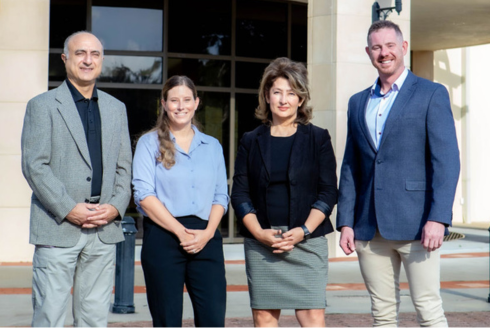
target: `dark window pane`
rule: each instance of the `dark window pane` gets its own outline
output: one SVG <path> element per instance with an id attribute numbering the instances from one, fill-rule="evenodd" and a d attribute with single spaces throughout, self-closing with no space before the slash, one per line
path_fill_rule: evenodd
<path id="1" fill-rule="evenodd" d="M 124 56 L 108 56 L 106 55 L 104 59 L 102 74 L 97 81 L 104 82 L 130 83 L 149 84 L 162 84 L 162 57 L 156 57 Z"/>
<path id="2" fill-rule="evenodd" d="M 292 12 L 291 41 L 291 58 L 296 61 L 299 61 L 305 63 L 307 62 L 307 6 L 297 5 L 292 5 Z"/>
<path id="3" fill-rule="evenodd" d="M 139 0 L 136 5 L 136 1 L 120 0 L 94 0 L 92 8 L 92 30 L 102 41 L 106 50 L 150 51 L 163 51 L 163 1 Z"/>
<path id="4" fill-rule="evenodd" d="M 66 72 L 64 64 L 61 58 L 61 54 L 57 53 L 55 54 L 51 53 L 50 55 L 49 53 L 49 81 L 63 81 L 66 77 Z"/>
<path id="5" fill-rule="evenodd" d="M 231 55 L 231 0 L 181 0 L 175 1 L 173 0 L 169 2 L 169 28 L 168 47 L 170 52 L 195 53 L 200 54 L 227 55 Z"/>
<path id="6" fill-rule="evenodd" d="M 237 0 L 236 45 L 236 52 L 237 56 L 264 58 L 273 58 L 287 56 L 287 4 L 282 3 L 251 0 Z"/>
<path id="7" fill-rule="evenodd" d="M 236 145 L 235 149 L 237 150 L 239 145 L 240 140 L 245 132 L 251 131 L 263 123 L 255 118 L 255 110 L 258 105 L 258 94 L 236 94 L 235 124 L 235 145 Z M 233 156 L 236 157 L 236 154 Z"/>
<path id="8" fill-rule="evenodd" d="M 260 63 L 240 62 L 236 62 L 236 88 L 249 88 L 257 90 L 259 89 L 261 79 L 265 69 L 269 64 L 267 63 Z"/>
<path id="9" fill-rule="evenodd" d="M 227 175 L 229 175 L 229 144 L 230 128 L 229 130 L 230 123 L 229 119 L 230 113 L 230 96 L 228 93 L 206 92 L 199 92 L 200 104 L 198 111 L 196 113 L 196 117 L 201 125 L 201 131 L 216 138 L 222 144 L 226 165 Z"/>
<path id="10" fill-rule="evenodd" d="M 229 87 L 231 82 L 230 71 L 230 61 L 200 59 L 168 58 L 168 76 L 170 77 L 174 75 L 185 75 L 192 79 L 196 85 L 203 86 L 225 87 Z"/>
<path id="11" fill-rule="evenodd" d="M 50 48 L 63 48 L 64 40 L 70 35 L 75 32 L 85 30 L 87 29 L 86 24 L 87 12 L 86 14 L 87 4 L 87 0 L 51 0 L 50 7 Z"/>
<path id="12" fill-rule="evenodd" d="M 160 98 L 160 90 L 149 90 L 127 89 L 105 88 L 99 88 L 125 103 L 127 110 L 129 130 L 131 137 L 133 148 L 135 147 L 135 143 L 142 133 L 151 129 L 155 124 L 159 110 Z"/>

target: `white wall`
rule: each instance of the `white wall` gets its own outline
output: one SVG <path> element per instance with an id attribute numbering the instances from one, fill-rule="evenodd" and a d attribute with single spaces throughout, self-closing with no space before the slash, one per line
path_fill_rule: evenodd
<path id="1" fill-rule="evenodd" d="M 0 262 L 32 261 L 33 246 L 28 244 L 29 228 L 29 211 L 31 191 L 21 173 L 21 162 L 20 139 L 26 104 L 29 99 L 47 90 L 48 76 L 49 16 L 49 0 L 0 0 L 0 7 L 0 228 Z"/>

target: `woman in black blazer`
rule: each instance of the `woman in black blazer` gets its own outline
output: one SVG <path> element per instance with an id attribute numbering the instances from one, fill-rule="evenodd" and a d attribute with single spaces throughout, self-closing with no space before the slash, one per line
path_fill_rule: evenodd
<path id="1" fill-rule="evenodd" d="M 310 99 L 305 65 L 284 58 L 278 58 L 267 67 L 262 78 L 259 94 L 259 105 L 255 115 L 265 123 L 253 131 L 244 134 L 236 158 L 231 200 L 237 216 L 241 223 L 240 233 L 245 237 L 245 255 L 248 283 L 255 326 L 277 325 L 281 309 L 295 309 L 297 319 L 302 326 L 324 326 L 325 292 L 327 280 L 328 250 L 325 235 L 333 231 L 329 216 L 337 200 L 336 161 L 328 131 L 310 124 L 312 109 L 306 105 Z"/>

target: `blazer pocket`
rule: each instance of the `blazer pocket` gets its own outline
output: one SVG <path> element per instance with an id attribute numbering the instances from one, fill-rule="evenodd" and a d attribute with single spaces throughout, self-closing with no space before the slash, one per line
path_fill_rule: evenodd
<path id="1" fill-rule="evenodd" d="M 426 185 L 426 181 L 420 181 L 410 180 L 406 180 L 406 190 L 409 191 L 423 191 L 427 190 Z"/>

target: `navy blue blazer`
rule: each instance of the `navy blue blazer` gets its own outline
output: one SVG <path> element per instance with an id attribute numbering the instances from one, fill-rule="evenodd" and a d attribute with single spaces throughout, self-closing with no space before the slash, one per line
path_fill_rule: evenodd
<path id="1" fill-rule="evenodd" d="M 288 173 L 290 193 L 290 229 L 304 224 L 312 208 L 316 208 L 324 213 L 326 218 L 312 234 L 312 238 L 330 233 L 334 230 L 329 218 L 331 212 L 337 201 L 337 190 L 336 161 L 328 131 L 310 124 L 304 125 L 299 123 L 292 147 Z M 267 216 L 266 193 L 270 178 L 271 153 L 270 148 L 272 139 L 269 126 L 262 125 L 254 130 L 243 135 L 235 163 L 231 201 L 237 217 L 241 223 L 245 215 L 254 211 L 262 228 L 267 229 L 271 227 Z M 254 238 L 244 225 L 240 224 L 240 233 L 243 237 Z"/>
<path id="2" fill-rule="evenodd" d="M 386 123 L 378 151 L 371 137 L 365 119 L 365 114 L 371 87 L 351 97 L 348 108 L 348 128 L 346 146 L 341 172 L 337 221 L 337 229 L 346 226 L 353 227 L 356 240 L 370 240 L 374 237 L 377 227 L 384 238 L 390 240 L 419 240 L 426 221 L 435 221 L 450 226 L 452 219 L 452 207 L 460 170 L 459 155 L 454 122 L 451 110 L 448 92 L 444 86 L 419 78 L 410 71 L 393 105 Z"/>

